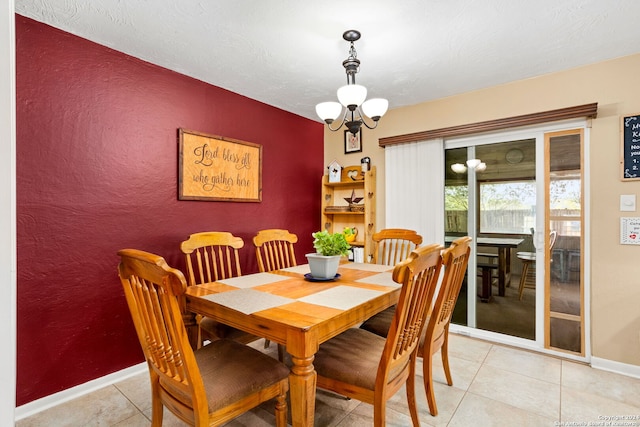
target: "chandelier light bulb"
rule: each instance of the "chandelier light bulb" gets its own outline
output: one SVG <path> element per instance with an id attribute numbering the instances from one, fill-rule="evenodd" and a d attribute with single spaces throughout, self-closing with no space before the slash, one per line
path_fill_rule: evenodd
<path id="1" fill-rule="evenodd" d="M 466 166 L 460 163 L 456 163 L 451 165 L 451 169 L 456 173 L 462 173 L 466 172 L 467 168 Z"/>
<path id="2" fill-rule="evenodd" d="M 316 105 L 316 112 L 320 118 L 324 121 L 329 124 L 331 123 L 339 117 L 342 111 L 342 105 L 337 102 L 323 102 Z"/>
<path id="3" fill-rule="evenodd" d="M 365 86 L 354 84 L 351 84 L 340 87 L 337 91 L 337 96 L 339 101 L 344 107 L 355 106 L 359 106 L 365 101 L 367 94 L 367 90 Z"/>
<path id="4" fill-rule="evenodd" d="M 388 108 L 388 100 L 380 98 L 373 98 L 366 101 L 362 104 L 362 111 L 366 116 L 371 118 L 376 121 L 380 119 L 386 112 Z"/>
<path id="5" fill-rule="evenodd" d="M 469 168 L 475 169 L 481 162 L 481 160 L 479 159 L 469 159 L 471 160 L 467 160 L 466 163 Z"/>

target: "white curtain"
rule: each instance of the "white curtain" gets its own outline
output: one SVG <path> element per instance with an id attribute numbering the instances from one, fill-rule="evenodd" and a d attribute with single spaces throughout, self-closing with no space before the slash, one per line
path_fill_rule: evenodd
<path id="1" fill-rule="evenodd" d="M 423 245 L 434 243 L 444 244 L 444 150 L 442 138 L 426 141 L 394 145 L 385 148 L 385 187 L 386 223 L 385 228 L 404 228 L 416 230 L 423 238 Z"/>

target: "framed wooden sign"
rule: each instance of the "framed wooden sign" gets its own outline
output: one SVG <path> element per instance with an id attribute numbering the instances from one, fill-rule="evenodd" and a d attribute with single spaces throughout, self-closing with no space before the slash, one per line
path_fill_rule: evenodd
<path id="1" fill-rule="evenodd" d="M 262 195 L 262 145 L 180 129 L 179 128 L 179 200 L 231 201 L 246 202 L 260 202 Z"/>
<path id="2" fill-rule="evenodd" d="M 626 115 L 621 117 L 621 167 L 622 165 L 621 178 L 623 181 L 634 180 L 640 180 L 640 114 L 635 114 L 631 115 Z"/>

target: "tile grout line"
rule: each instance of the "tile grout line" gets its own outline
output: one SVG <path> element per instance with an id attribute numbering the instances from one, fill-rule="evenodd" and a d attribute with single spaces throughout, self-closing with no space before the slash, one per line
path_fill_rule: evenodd
<path id="1" fill-rule="evenodd" d="M 132 405 L 138 412 L 140 414 L 146 419 L 150 422 L 152 421 L 144 414 L 143 410 L 134 403 L 117 385 L 118 384 L 112 384 L 113 387 L 128 401 L 132 404 Z M 128 419 L 132 418 L 134 416 L 127 418 Z"/>
<path id="2" fill-rule="evenodd" d="M 464 391 L 463 397 L 460 400 L 453 411 L 451 416 L 449 420 L 446 425 L 449 426 L 460 406 L 464 400 L 470 392 L 469 390 L 471 386 L 475 380 L 480 370 L 484 365 L 489 354 L 494 347 L 494 344 L 490 344 L 490 346 L 485 356 L 481 361 L 480 366 L 473 376 L 473 377 L 469 383 L 469 385 Z"/>
<path id="3" fill-rule="evenodd" d="M 562 419 L 562 401 L 563 381 L 563 377 L 565 360 L 561 360 L 560 363 L 560 374 L 558 404 L 558 422 L 560 423 Z"/>

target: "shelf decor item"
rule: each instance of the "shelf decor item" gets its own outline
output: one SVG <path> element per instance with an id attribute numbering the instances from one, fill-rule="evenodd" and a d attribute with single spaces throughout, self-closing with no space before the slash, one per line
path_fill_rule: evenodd
<path id="1" fill-rule="evenodd" d="M 352 192 L 351 197 L 343 199 L 349 203 L 349 208 L 351 212 L 364 212 L 364 205 L 359 205 L 358 203 L 363 200 L 363 197 L 356 197 L 355 192 L 355 188 Z"/>
<path id="2" fill-rule="evenodd" d="M 341 180 L 342 171 L 342 167 L 335 159 L 334 161 L 330 163 L 327 167 L 328 170 L 329 182 L 334 183 L 340 182 Z"/>
<path id="3" fill-rule="evenodd" d="M 341 257 L 347 255 L 351 246 L 347 242 L 343 233 L 329 233 L 326 229 L 312 234 L 314 238 L 313 243 L 316 253 L 306 254 L 310 268 L 311 276 L 316 279 L 328 279 L 336 277 Z"/>
<path id="4" fill-rule="evenodd" d="M 347 242 L 350 243 L 354 242 L 358 233 L 358 229 L 355 227 L 344 227 L 343 232 L 344 235 Z"/>

